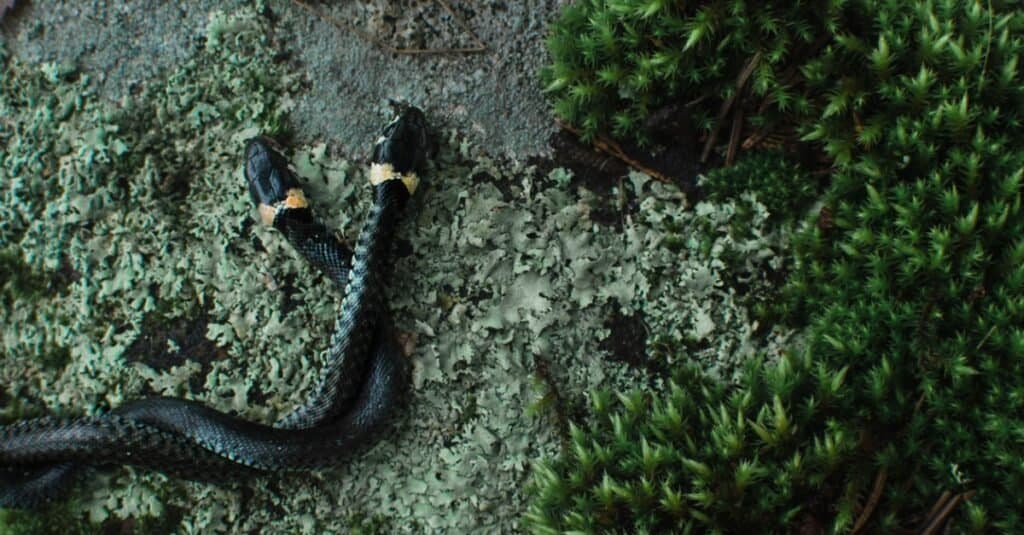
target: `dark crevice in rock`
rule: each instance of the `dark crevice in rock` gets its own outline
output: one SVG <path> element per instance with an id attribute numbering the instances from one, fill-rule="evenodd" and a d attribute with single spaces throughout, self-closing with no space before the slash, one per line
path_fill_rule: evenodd
<path id="1" fill-rule="evenodd" d="M 599 348 L 607 353 L 610 360 L 624 363 L 632 367 L 646 370 L 658 375 L 667 374 L 663 360 L 653 358 L 647 351 L 646 346 L 648 331 L 643 315 L 638 311 L 628 316 L 622 313 L 617 305 L 611 305 L 603 326 L 610 330 L 609 336 L 600 342 Z"/>

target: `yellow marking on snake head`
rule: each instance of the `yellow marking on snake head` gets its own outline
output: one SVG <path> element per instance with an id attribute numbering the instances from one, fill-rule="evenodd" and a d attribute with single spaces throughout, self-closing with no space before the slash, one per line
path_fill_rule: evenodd
<path id="1" fill-rule="evenodd" d="M 376 186 L 388 180 L 401 180 L 406 187 L 410 195 L 414 193 L 419 183 L 419 178 L 415 172 L 401 173 L 396 172 L 392 164 L 386 163 L 372 163 L 369 178 L 371 185 Z"/>
<path id="2" fill-rule="evenodd" d="M 258 209 L 261 219 L 265 225 L 272 225 L 276 215 L 277 209 L 270 205 L 259 203 Z"/>
<path id="3" fill-rule="evenodd" d="M 300 209 L 308 207 L 308 201 L 305 197 L 304 192 L 299 188 L 292 188 L 286 191 L 286 198 L 271 205 L 261 203 L 257 206 L 263 224 L 272 225 L 278 211 L 285 209 Z"/>
<path id="4" fill-rule="evenodd" d="M 374 163 L 371 165 L 369 179 L 371 185 L 376 186 L 388 180 L 397 178 L 393 165 L 389 163 Z"/>
<path id="5" fill-rule="evenodd" d="M 286 197 L 284 201 L 284 207 L 295 209 L 308 207 L 308 202 L 304 195 L 304 192 L 299 188 L 291 188 L 286 193 Z"/>

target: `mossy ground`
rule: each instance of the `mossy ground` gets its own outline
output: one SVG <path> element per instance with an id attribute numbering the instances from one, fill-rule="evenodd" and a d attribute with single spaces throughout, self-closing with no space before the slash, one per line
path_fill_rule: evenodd
<path id="1" fill-rule="evenodd" d="M 587 390 L 599 386 L 664 388 L 664 377 L 645 366 L 611 359 L 605 342 L 616 335 L 612 316 L 638 317 L 651 332 L 636 349 L 667 364 L 681 357 L 665 347 L 679 346 L 724 378 L 733 377 L 747 355 L 776 352 L 788 334 L 755 328 L 749 309 L 772 294 L 762 270 L 786 269 L 785 240 L 754 197 L 690 207 L 678 190 L 638 174 L 627 177 L 611 200 L 574 183 L 570 174 L 495 160 L 454 132 L 442 132 L 441 151 L 401 229 L 391 301 L 397 327 L 408 341 L 414 368 L 413 392 L 394 427 L 378 444 L 334 470 L 275 476 L 221 486 L 184 482 L 151 472 L 121 468 L 91 479 L 70 514 L 91 520 L 173 518 L 167 529 L 182 533 L 260 530 L 265 533 L 343 532 L 347 529 L 505 533 L 518 530 L 527 497 L 523 490 L 533 459 L 558 451 L 564 435 L 563 416 L 585 411 Z M 94 414 L 153 392 L 188 397 L 256 420 L 271 421 L 304 397 L 329 338 L 339 295 L 273 232 L 255 224 L 241 175 L 241 142 L 258 132 L 280 133 L 299 79 L 275 58 L 259 7 L 244 6 L 232 14 L 212 13 L 203 46 L 190 60 L 115 107 L 96 97 L 85 74 L 68 65 L 24 65 L 8 59 L 0 83 L 1 193 L 0 258 L 23 274 L 3 280 L 1 373 L 11 418 L 31 413 Z M 316 209 L 328 223 L 354 238 L 370 197 L 360 162 L 345 160 L 319 143 L 292 147 L 292 158 Z M 188 343 L 195 325 L 205 324 L 204 343 Z M 165 343 L 157 361 L 138 353 Z M 614 214 L 612 224 L 591 219 L 595 213 Z M 21 526 L 32 517 L 10 516 Z"/>
<path id="2" fill-rule="evenodd" d="M 772 132 L 787 146 L 804 144 L 830 166 L 823 198 L 793 236 L 794 263 L 781 294 L 766 313 L 805 328 L 804 345 L 770 366 L 752 361 L 732 387 L 708 379 L 703 371 L 680 365 L 669 393 L 594 396 L 593 417 L 578 427 L 563 454 L 537 470 L 528 522 L 535 533 L 577 532 L 932 532 L 1022 532 L 1022 387 L 1024 264 L 1022 195 L 1024 91 L 1019 63 L 1024 47 L 1024 12 L 1018 2 L 835 0 L 797 2 L 582 0 L 569 6 L 552 31 L 553 65 L 547 72 L 556 112 L 592 135 L 606 131 L 644 138 L 643 124 L 666 101 L 690 102 L 689 116 L 712 148 L 716 132 L 730 130 L 729 151 Z M 772 178 L 779 168 L 761 162 L 754 178 L 729 169 L 709 175 L 713 197 L 756 188 L 768 204 L 801 219 L 798 201 L 819 185 Z"/>

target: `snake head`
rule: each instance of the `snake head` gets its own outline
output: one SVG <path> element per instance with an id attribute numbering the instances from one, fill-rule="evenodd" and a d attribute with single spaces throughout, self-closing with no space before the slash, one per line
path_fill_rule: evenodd
<path id="1" fill-rule="evenodd" d="M 374 147 L 372 158 L 372 162 L 376 164 L 390 164 L 394 172 L 401 174 L 412 173 L 422 170 L 434 149 L 429 134 L 429 127 L 422 111 L 413 106 L 400 104 L 396 104 L 398 111 L 397 117 L 385 126 Z"/>
<path id="2" fill-rule="evenodd" d="M 259 211 L 262 220 L 268 225 L 272 224 L 278 211 L 283 208 L 292 209 L 306 209 L 308 204 L 297 180 L 289 168 L 287 160 L 274 148 L 275 144 L 273 140 L 261 136 L 248 140 L 245 151 L 245 166 L 244 171 L 248 184 L 250 194 Z"/>
<path id="3" fill-rule="evenodd" d="M 299 183 L 289 169 L 287 160 L 274 147 L 274 141 L 266 137 L 260 136 L 248 140 L 245 150 L 245 166 L 244 170 L 252 200 L 257 205 L 268 205 L 272 206 L 286 199 L 289 191 L 299 187 Z"/>

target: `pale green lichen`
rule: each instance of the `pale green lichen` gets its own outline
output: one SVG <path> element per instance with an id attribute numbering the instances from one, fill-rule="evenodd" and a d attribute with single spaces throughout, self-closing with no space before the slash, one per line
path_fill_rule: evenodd
<path id="1" fill-rule="evenodd" d="M 643 370 L 611 359 L 602 348 L 610 308 L 645 318 L 651 353 L 668 343 L 692 350 L 664 359 L 694 358 L 727 379 L 748 354 L 768 350 L 783 336 L 757 335 L 747 307 L 766 293 L 765 268 L 783 269 L 783 239 L 766 224 L 766 212 L 753 198 L 689 207 L 678 190 L 634 173 L 622 193 L 639 201 L 638 213 L 622 213 L 622 229 L 598 224 L 589 215 L 607 201 L 572 182 L 571 174 L 493 161 L 449 132 L 400 233 L 413 252 L 397 260 L 390 295 L 397 329 L 412 338 L 413 394 L 394 426 L 379 443 L 336 469 L 215 486 L 182 481 L 144 470 L 123 469 L 101 476 L 84 492 L 80 508 L 93 520 L 155 516 L 171 508 L 184 511 L 176 532 L 340 533 L 352 529 L 416 532 L 501 533 L 518 531 L 530 461 L 558 449 L 560 430 L 548 413 L 530 410 L 545 389 L 536 387 L 537 359 L 543 359 L 568 406 L 578 407 L 591 387 L 660 384 Z M 5 69 L 0 104 L 1 195 L 0 249 L 24 263 L 49 289 L 2 307 L 2 380 L 9 397 L 35 401 L 40 411 L 92 415 L 151 392 L 188 397 L 255 420 L 271 421 L 302 400 L 313 384 L 329 338 L 339 297 L 330 283 L 312 271 L 276 232 L 255 224 L 241 174 L 241 145 L 248 136 L 277 128 L 295 81 L 272 61 L 257 8 L 244 8 L 236 14 L 212 13 L 206 50 L 117 110 L 94 97 L 85 77 L 54 65 L 35 78 L 13 63 Z M 353 240 L 371 195 L 362 167 L 331 156 L 325 144 L 295 148 L 292 159 L 318 214 Z M 171 337 L 162 344 L 177 361 L 157 370 L 128 351 L 155 324 L 169 324 L 206 316 L 205 335 L 219 351 L 202 362 Z M 69 353 L 63 366 L 45 366 L 43 355 L 57 347 Z"/>

